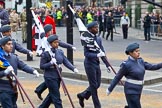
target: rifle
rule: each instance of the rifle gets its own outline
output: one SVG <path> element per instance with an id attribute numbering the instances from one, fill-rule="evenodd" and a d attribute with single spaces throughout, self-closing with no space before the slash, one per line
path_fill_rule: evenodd
<path id="1" fill-rule="evenodd" d="M 68 6 L 72 12 L 77 23 L 79 31 L 82 32 L 88 32 L 87 28 L 85 26 L 81 20 L 78 16 L 77 14 L 69 4 Z M 108 61 L 107 57 L 105 55 L 104 57 L 107 63 L 110 67 L 111 69 L 114 73 L 116 76 L 116 73 L 114 69 L 110 64 Z M 99 46 L 96 41 L 92 40 L 94 41 L 94 45 L 98 48 L 100 52 L 102 51 L 103 52 Z M 89 39 L 87 41 L 91 39 L 89 37 L 85 37 L 85 39 Z M 119 82 L 123 85 L 124 85 L 121 81 Z"/>
<path id="2" fill-rule="evenodd" d="M 36 108 L 35 107 L 29 97 L 25 91 L 23 87 L 19 81 L 17 77 L 13 71 L 11 72 L 17 83 L 20 88 L 23 92 L 30 103 L 32 107 L 32 108 Z M 25 98 L 21 98 L 23 99 Z M 24 101 L 25 100 L 23 100 L 23 101 Z"/>
<path id="3" fill-rule="evenodd" d="M 40 37 L 42 41 L 41 47 L 45 49 L 45 51 L 48 51 L 51 57 L 51 58 L 55 57 L 52 51 L 51 52 L 51 47 L 47 41 L 47 37 L 45 37 L 45 34 L 43 26 L 42 26 L 40 21 L 39 20 L 36 16 L 33 10 L 31 10 L 34 20 L 41 34 Z M 69 100 L 72 106 L 72 108 L 75 108 L 69 93 L 63 79 L 61 75 L 61 73 L 57 64 L 53 65 L 56 67 L 58 74 L 61 80 L 61 84 L 66 97 L 67 94 L 69 99 Z"/>

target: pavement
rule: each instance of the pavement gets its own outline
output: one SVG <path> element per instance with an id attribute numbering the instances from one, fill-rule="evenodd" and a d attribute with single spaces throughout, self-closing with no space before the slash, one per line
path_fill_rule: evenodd
<path id="1" fill-rule="evenodd" d="M 162 44 L 162 37 L 153 36 L 151 41 L 142 41 L 144 40 L 143 31 L 132 28 L 129 29 L 128 35 L 128 39 L 123 39 L 122 34 L 121 28 L 119 27 L 117 28 L 116 29 L 118 33 L 119 34 L 114 34 L 114 41 L 112 42 L 109 40 L 105 40 L 103 37 L 103 45 L 105 49 L 106 53 L 107 56 L 110 63 L 117 73 L 119 69 L 120 64 L 125 60 L 127 59 L 127 55 L 124 53 L 126 46 L 130 43 L 136 42 L 140 44 L 141 53 L 141 57 L 146 61 L 150 62 L 151 63 L 158 63 L 162 62 L 162 52 L 161 48 Z M 78 74 L 75 74 L 71 71 L 66 68 L 67 67 L 62 66 L 63 70 L 62 75 L 64 77 L 75 79 L 83 80 L 87 80 L 86 74 L 84 68 L 84 63 L 83 65 L 84 60 L 84 56 L 83 47 L 81 46 L 78 29 L 75 26 L 73 29 L 73 43 L 75 47 L 76 45 L 77 50 L 73 52 L 73 61 L 74 65 L 78 68 L 79 72 Z M 146 71 L 145 77 L 144 79 L 145 85 L 156 84 L 154 83 L 162 82 L 162 69 L 155 71 Z M 35 51 L 34 54 L 33 61 L 27 61 L 27 56 L 18 52 L 15 52 L 19 55 L 20 59 L 30 66 L 37 69 L 41 73 L 43 73 L 43 71 L 39 69 L 40 59 L 40 57 L 37 57 Z M 107 71 L 106 67 L 103 63 L 101 60 L 101 63 L 102 79 L 102 83 L 110 83 L 110 81 L 114 78 L 115 74 L 113 72 L 109 73 Z M 68 37 L 67 35 L 66 37 L 66 28 L 64 27 L 56 27 L 57 35 L 58 35 L 60 39 L 61 40 L 65 42 Z M 21 36 L 21 31 L 18 31 L 17 34 L 13 33 L 13 39 L 14 37 L 17 41 L 19 43 L 26 48 L 26 44 L 22 43 Z M 67 50 L 62 48 L 60 48 L 64 51 L 65 55 L 66 55 Z M 126 78 L 121 79 L 124 81 L 125 79 Z"/>

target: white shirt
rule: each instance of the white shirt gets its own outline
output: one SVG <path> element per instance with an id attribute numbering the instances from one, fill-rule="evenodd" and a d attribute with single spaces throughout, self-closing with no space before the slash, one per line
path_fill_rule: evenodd
<path id="1" fill-rule="evenodd" d="M 120 22 L 121 27 L 123 24 L 128 24 L 128 28 L 130 24 L 130 20 L 128 16 L 122 16 Z"/>

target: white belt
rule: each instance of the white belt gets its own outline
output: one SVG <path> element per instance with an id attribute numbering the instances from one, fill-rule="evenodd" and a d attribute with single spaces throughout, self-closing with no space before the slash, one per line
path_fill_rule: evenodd
<path id="1" fill-rule="evenodd" d="M 127 79 L 126 78 L 126 82 L 133 83 L 131 84 L 143 85 L 144 83 L 143 79 L 142 81 L 140 80 Z"/>

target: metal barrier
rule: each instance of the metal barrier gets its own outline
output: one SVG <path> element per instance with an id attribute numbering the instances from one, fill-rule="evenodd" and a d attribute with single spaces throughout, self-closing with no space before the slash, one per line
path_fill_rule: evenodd
<path id="1" fill-rule="evenodd" d="M 150 35 L 151 37 L 162 36 L 162 26 L 159 24 L 151 24 L 150 29 Z M 138 20 L 137 23 L 137 29 L 139 29 L 138 34 L 140 34 L 141 30 L 144 31 L 143 25 L 143 21 L 142 20 Z"/>
<path id="2" fill-rule="evenodd" d="M 115 28 L 116 27 L 120 27 L 120 22 L 121 18 L 119 17 L 114 17 Z"/>

